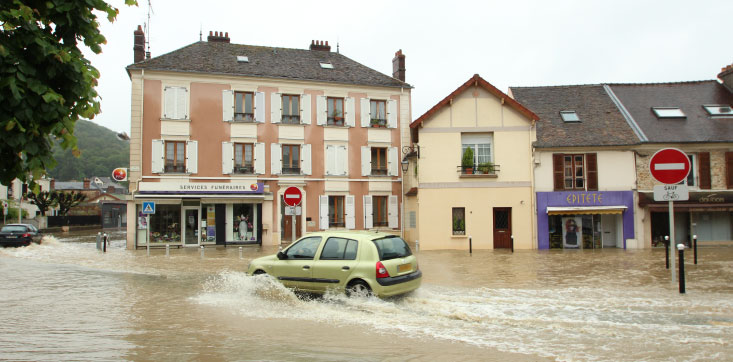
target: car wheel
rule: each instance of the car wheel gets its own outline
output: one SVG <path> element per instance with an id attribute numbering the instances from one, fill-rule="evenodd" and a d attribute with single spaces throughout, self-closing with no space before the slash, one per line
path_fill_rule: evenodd
<path id="1" fill-rule="evenodd" d="M 254 271 L 253 275 L 259 275 L 266 274 L 266 272 L 262 270 L 258 269 L 259 270 Z"/>
<path id="2" fill-rule="evenodd" d="M 368 284 L 362 280 L 355 280 L 348 285 L 346 289 L 346 295 L 350 297 L 353 296 L 372 296 L 372 291 Z"/>

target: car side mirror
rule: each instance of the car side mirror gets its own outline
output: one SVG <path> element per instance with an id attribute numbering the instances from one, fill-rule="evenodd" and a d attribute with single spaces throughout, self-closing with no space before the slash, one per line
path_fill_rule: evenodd
<path id="1" fill-rule="evenodd" d="M 287 255 L 286 255 L 281 251 L 280 250 L 277 254 L 277 258 L 280 260 L 287 259 Z"/>

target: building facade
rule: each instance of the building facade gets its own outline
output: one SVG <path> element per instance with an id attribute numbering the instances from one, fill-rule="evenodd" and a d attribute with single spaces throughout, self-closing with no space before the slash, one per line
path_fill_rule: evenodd
<path id="1" fill-rule="evenodd" d="M 170 244 L 188 246 L 252 243 L 275 245 L 293 240 L 305 232 L 334 228 L 400 232 L 401 183 L 398 151 L 408 135 L 411 87 L 404 81 L 404 56 L 399 50 L 393 59 L 394 77 L 384 75 L 331 50 L 327 42 L 312 42 L 308 50 L 279 48 L 233 44 L 225 33 L 210 34 L 207 39 L 153 59 L 145 59 L 142 47 L 143 35 L 139 28 L 136 35 L 135 63 L 127 67 L 132 83 L 132 98 L 130 188 L 132 198 L 128 206 L 128 231 L 127 248 Z M 304 197 L 297 208 L 286 207 L 282 193 L 289 187 L 298 188 Z"/>

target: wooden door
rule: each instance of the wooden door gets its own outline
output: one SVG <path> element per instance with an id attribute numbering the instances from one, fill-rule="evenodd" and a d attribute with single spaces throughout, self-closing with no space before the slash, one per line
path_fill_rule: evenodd
<path id="1" fill-rule="evenodd" d="M 494 245 L 494 249 L 507 248 L 511 248 L 511 237 L 512 233 L 511 224 L 511 208 L 493 208 L 493 221 L 494 229 L 493 233 Z"/>
<path id="2" fill-rule="evenodd" d="M 294 239 L 292 233 L 292 225 L 293 216 L 289 215 L 285 215 L 285 208 L 289 206 L 286 206 L 283 201 L 281 204 L 281 215 L 283 228 L 281 233 L 282 237 L 281 241 L 286 242 L 290 242 L 300 237 L 302 233 L 301 230 L 301 221 L 302 215 L 295 216 L 295 224 L 296 234 Z"/>

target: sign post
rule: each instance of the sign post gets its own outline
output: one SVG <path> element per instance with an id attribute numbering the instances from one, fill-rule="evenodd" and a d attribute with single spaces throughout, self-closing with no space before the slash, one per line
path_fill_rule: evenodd
<path id="1" fill-rule="evenodd" d="M 300 190 L 296 187 L 291 186 L 286 189 L 283 194 L 283 199 L 286 205 L 295 209 L 302 201 L 302 194 Z M 291 237 L 292 241 L 296 241 L 296 213 L 294 209 L 291 216 L 292 232 Z"/>
<path id="2" fill-rule="evenodd" d="M 682 201 L 681 196 L 688 196 L 687 185 L 675 185 L 687 179 L 691 166 L 687 155 L 683 152 L 674 148 L 666 148 L 658 151 L 651 157 L 649 166 L 652 177 L 658 181 L 664 184 L 662 192 L 658 192 L 656 186 L 654 191 L 655 201 L 668 201 L 669 225 L 669 238 L 670 247 L 675 243 L 674 224 L 674 214 L 673 203 L 676 199 Z M 670 253 L 669 260 L 672 282 L 675 283 L 675 260 L 674 253 Z M 660 200 L 656 199 L 659 193 Z"/>
<path id="3" fill-rule="evenodd" d="M 142 213 L 144 214 L 146 227 L 146 243 L 147 255 L 150 256 L 150 222 L 149 217 L 151 214 L 155 214 L 155 202 L 150 201 L 146 202 L 143 202 L 142 207 Z"/>
<path id="4" fill-rule="evenodd" d="M 6 224 L 6 219 L 8 212 L 8 206 L 9 206 L 7 202 L 5 201 L 4 200 L 2 204 L 3 206 L 3 224 Z"/>

